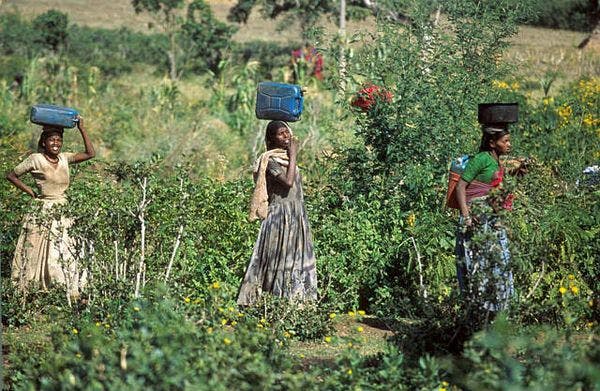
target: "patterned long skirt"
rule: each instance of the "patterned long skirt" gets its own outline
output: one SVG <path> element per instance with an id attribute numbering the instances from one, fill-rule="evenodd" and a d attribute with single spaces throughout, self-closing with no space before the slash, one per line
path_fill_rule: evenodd
<path id="1" fill-rule="evenodd" d="M 507 308 L 511 297 L 515 294 L 513 276 L 510 265 L 510 252 L 506 229 L 499 224 L 497 218 L 490 218 L 482 214 L 471 228 L 464 227 L 462 216 L 459 222 L 455 251 L 457 262 L 457 275 L 460 289 L 464 298 L 471 301 L 492 312 L 500 311 Z"/>

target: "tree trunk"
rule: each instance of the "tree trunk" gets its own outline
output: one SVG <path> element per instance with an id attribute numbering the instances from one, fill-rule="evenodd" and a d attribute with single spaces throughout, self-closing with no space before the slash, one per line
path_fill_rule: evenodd
<path id="1" fill-rule="evenodd" d="M 169 32 L 170 48 L 167 54 L 169 62 L 170 78 L 173 81 L 177 80 L 178 75 L 177 72 L 176 57 L 176 53 L 177 47 L 175 39 L 175 35 L 173 32 Z"/>
<path id="2" fill-rule="evenodd" d="M 600 1 L 596 0 L 589 0 L 592 2 L 596 1 L 595 11 L 593 15 L 594 21 L 594 27 L 592 31 L 578 46 L 578 48 L 583 49 L 585 48 L 600 51 Z"/>
<path id="3" fill-rule="evenodd" d="M 342 94 L 345 92 L 346 84 L 345 82 L 346 72 L 345 45 L 346 41 L 346 0 L 340 0 L 339 30 L 340 40 L 340 50 L 339 67 L 340 87 L 340 91 Z"/>
<path id="4" fill-rule="evenodd" d="M 596 50 L 600 51 L 600 24 L 598 21 L 593 31 L 578 45 L 578 48 L 583 49 L 587 49 Z"/>

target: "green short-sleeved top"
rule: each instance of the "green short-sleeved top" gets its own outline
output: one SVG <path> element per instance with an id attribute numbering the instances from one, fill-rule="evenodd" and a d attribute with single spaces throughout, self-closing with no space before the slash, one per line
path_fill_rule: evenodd
<path id="1" fill-rule="evenodd" d="M 501 177 L 501 168 L 498 162 L 492 156 L 489 152 L 486 151 L 478 153 L 469 160 L 465 169 L 461 176 L 462 179 L 469 183 L 475 180 L 485 183 L 491 183 L 497 180 L 500 175 Z"/>

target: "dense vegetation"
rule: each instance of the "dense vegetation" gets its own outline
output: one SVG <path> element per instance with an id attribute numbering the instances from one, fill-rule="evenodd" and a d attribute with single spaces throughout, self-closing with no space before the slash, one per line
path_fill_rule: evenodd
<path id="1" fill-rule="evenodd" d="M 63 14 L 51 11 L 28 21 L 14 14 L 0 14 L 0 42 L 4 63 L 0 83 L 0 170 L 6 172 L 25 156 L 35 143 L 39 132 L 26 121 L 30 105 L 44 101 L 75 106 L 84 114 L 100 157 L 73 169 L 68 205 L 63 212 L 77 221 L 70 233 L 78 240 L 91 279 L 83 302 L 70 303 L 61 288 L 22 295 L 11 287 L 8 273 L 22 218 L 33 206 L 6 181 L 1 182 L 0 250 L 4 367 L 4 383 L 11 389 L 389 389 L 592 389 L 600 387 L 598 329 L 599 308 L 600 188 L 582 169 L 600 161 L 600 77 L 588 74 L 558 92 L 547 88 L 539 99 L 502 58 L 510 37 L 532 9 L 509 1 L 481 2 L 454 0 L 446 6 L 444 29 L 433 23 L 435 2 L 411 2 L 412 27 L 379 21 L 375 33 L 358 34 L 348 46 L 336 39 L 316 41 L 328 64 L 326 81 L 319 81 L 304 72 L 298 82 L 307 88 L 307 111 L 293 129 L 303 142 L 300 159 L 305 183 L 306 201 L 317 253 L 320 302 L 299 307 L 268 297 L 255 308 L 239 309 L 234 298 L 259 227 L 245 220 L 252 184 L 247 167 L 261 150 L 264 124 L 253 117 L 255 83 L 269 76 L 279 79 L 287 72 L 289 48 L 256 42 L 241 47 L 231 44 L 216 66 L 186 67 L 189 80 L 137 83 L 136 72 L 157 81 L 152 72 L 168 73 L 166 35 L 95 29 L 70 24 Z M 485 319 L 467 318 L 457 291 L 453 248 L 456 215 L 444 207 L 448 161 L 457 155 L 475 152 L 480 138 L 476 120 L 477 103 L 485 101 L 519 101 L 521 121 L 512 128 L 515 154 L 531 159 L 527 176 L 511 179 L 506 188 L 516 193 L 515 210 L 505 216 L 510 231 L 517 296 L 509 309 L 489 325 Z M 375 316 L 395 331 L 384 351 L 365 357 L 359 347 L 366 344 L 361 323 L 343 336 L 334 336 L 334 327 L 341 317 L 366 322 Z M 296 341 L 317 341 L 337 347 L 337 355 L 323 365 L 290 353 Z M 374 83 L 386 92 L 366 111 L 349 105 L 357 90 Z M 81 140 L 67 132 L 65 150 L 77 149 Z M 196 95 L 187 93 L 191 84 L 200 84 L 206 92 Z M 342 53 L 346 67 L 342 78 L 336 68 Z"/>

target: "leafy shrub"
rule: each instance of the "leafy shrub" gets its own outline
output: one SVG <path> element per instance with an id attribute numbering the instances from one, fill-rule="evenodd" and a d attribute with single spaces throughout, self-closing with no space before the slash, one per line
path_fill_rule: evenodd
<path id="1" fill-rule="evenodd" d="M 587 0 L 557 0 L 543 1 L 537 0 L 532 3 L 534 11 L 534 15 L 527 23 L 537 26 L 552 28 L 576 30 L 577 31 L 590 31 L 595 27 L 593 23 L 600 12 L 600 9 L 596 2 Z"/>
<path id="2" fill-rule="evenodd" d="M 34 42 L 41 44 L 41 46 L 56 53 L 62 48 L 66 46 L 68 41 L 68 15 L 62 12 L 55 10 L 50 10 L 37 16 L 32 22 L 32 28 L 39 34 L 34 38 Z"/>
<path id="3" fill-rule="evenodd" d="M 292 372 L 291 363 L 272 333 L 256 331 L 256 322 L 240 317 L 234 326 L 206 326 L 206 322 L 214 319 L 216 324 L 221 314 L 216 310 L 203 313 L 210 318 L 203 318 L 199 326 L 191 319 L 185 317 L 174 302 L 159 289 L 146 292 L 146 299 L 133 302 L 127 306 L 124 316 L 121 320 L 109 319 L 94 322 L 84 320 L 67 327 L 56 326 L 52 331 L 51 340 L 37 355 L 22 354 L 13 350 L 8 360 L 12 363 L 10 377 L 20 382 L 13 384 L 16 390 L 32 387 L 38 389 L 77 389 L 95 387 L 138 390 L 147 389 L 228 389 L 235 386 L 242 389 L 287 387 L 304 383 L 305 374 Z M 199 312 L 202 307 L 198 304 L 194 309 Z"/>
<path id="4" fill-rule="evenodd" d="M 597 369 L 599 355 L 597 340 L 579 340 L 577 344 L 565 338 L 555 329 L 546 327 L 523 330 L 517 333 L 506 319 L 499 319 L 492 329 L 477 335 L 468 343 L 464 354 L 465 360 L 454 378 L 458 386 L 471 389 L 512 389 L 516 388 L 529 389 L 594 389 L 600 380 Z"/>

